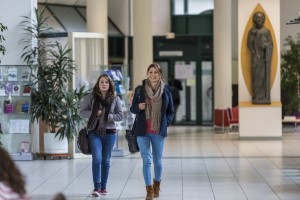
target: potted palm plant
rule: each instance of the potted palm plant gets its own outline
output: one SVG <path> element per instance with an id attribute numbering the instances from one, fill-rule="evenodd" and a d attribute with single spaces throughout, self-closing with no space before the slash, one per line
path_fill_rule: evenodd
<path id="1" fill-rule="evenodd" d="M 67 48 L 67 45 L 63 46 L 57 41 L 51 42 L 46 40 L 43 35 L 53 29 L 48 27 L 46 23 L 48 18 L 44 17 L 44 13 L 45 9 L 39 13 L 38 9 L 35 9 L 35 21 L 25 16 L 25 20 L 20 23 L 24 31 L 36 42 L 33 48 L 32 45 L 31 39 L 24 38 L 21 42 L 26 44 L 21 58 L 31 67 L 31 79 L 32 77 L 31 92 L 32 99 L 31 106 L 31 112 L 30 112 L 32 121 L 44 122 L 50 133 L 44 136 L 45 153 L 68 153 L 59 148 L 51 151 L 51 147 L 47 148 L 47 144 L 54 145 L 58 144 L 62 140 L 67 139 L 67 142 L 62 143 L 67 151 L 68 143 L 72 141 L 78 131 L 78 126 L 84 121 L 79 115 L 80 104 L 85 94 L 84 87 L 74 90 L 70 85 L 75 68 L 74 61 L 69 56 L 71 49 Z M 59 138 L 54 142 L 50 141 L 49 136 L 53 138 Z"/>
<path id="2" fill-rule="evenodd" d="M 282 61 L 281 66 L 281 81 L 282 111 L 283 115 L 293 115 L 299 112 L 299 107 L 300 103 L 299 92 L 300 69 L 299 62 L 300 64 L 300 33 L 298 33 L 295 38 L 288 36 L 285 40 L 284 46 L 286 47 L 281 54 Z"/>

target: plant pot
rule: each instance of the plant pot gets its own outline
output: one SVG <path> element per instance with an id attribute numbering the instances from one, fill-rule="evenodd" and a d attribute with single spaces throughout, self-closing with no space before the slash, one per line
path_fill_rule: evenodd
<path id="1" fill-rule="evenodd" d="M 62 140 L 59 140 L 59 137 L 55 137 L 55 134 L 53 133 L 44 133 L 44 153 L 53 154 L 59 154 L 68 153 L 68 142 L 66 138 Z"/>

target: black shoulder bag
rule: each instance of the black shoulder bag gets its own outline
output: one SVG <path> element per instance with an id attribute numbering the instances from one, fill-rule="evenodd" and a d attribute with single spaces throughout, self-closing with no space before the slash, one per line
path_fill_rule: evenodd
<path id="1" fill-rule="evenodd" d="M 129 150 L 131 153 L 135 153 L 139 151 L 139 148 L 137 142 L 137 137 L 134 133 L 135 128 L 136 126 L 137 120 L 137 116 L 136 114 L 135 119 L 131 130 L 126 130 L 125 137 L 128 143 Z M 140 95 L 142 87 L 143 86 L 138 86 L 136 90 L 137 95 Z"/>
<path id="2" fill-rule="evenodd" d="M 91 150 L 90 150 L 88 138 L 87 129 L 85 126 L 84 128 L 82 128 L 79 132 L 77 139 L 77 144 L 78 150 L 79 148 L 81 152 L 86 155 L 90 155 L 91 154 Z"/>
<path id="3" fill-rule="evenodd" d="M 137 138 L 135 134 L 134 135 L 134 131 L 136 124 L 136 116 L 135 118 L 132 129 L 130 130 L 126 130 L 125 137 L 128 143 L 129 150 L 131 153 L 135 153 L 139 151 L 139 148 L 137 142 Z"/>

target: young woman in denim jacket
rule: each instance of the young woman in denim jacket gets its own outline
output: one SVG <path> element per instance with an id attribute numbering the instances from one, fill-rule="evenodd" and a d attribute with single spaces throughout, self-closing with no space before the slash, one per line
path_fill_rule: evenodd
<path id="1" fill-rule="evenodd" d="M 147 68 L 147 79 L 143 80 L 143 84 L 135 89 L 134 95 L 130 109 L 132 113 L 136 114 L 134 133 L 137 137 L 138 144 L 143 162 L 143 174 L 147 193 L 146 200 L 151 200 L 159 195 L 162 172 L 162 156 L 165 139 L 167 135 L 167 128 L 172 122 L 174 115 L 174 110 L 171 91 L 162 79 L 162 70 L 159 64 L 153 63 Z M 154 173 L 153 186 L 152 183 L 151 170 L 152 158 L 154 165 Z M 150 147 L 152 144 L 152 153 Z"/>
<path id="2" fill-rule="evenodd" d="M 87 126 L 88 130 L 88 135 L 89 143 L 92 155 L 92 169 L 94 186 L 94 190 L 92 195 L 97 197 L 101 194 L 108 194 L 106 189 L 107 181 L 109 173 L 110 165 L 110 159 L 112 151 L 116 138 L 116 130 L 115 121 L 123 121 L 123 115 L 120 98 L 115 94 L 115 87 L 113 82 L 107 74 L 102 74 L 97 80 L 92 92 L 85 97 L 81 107 L 80 115 L 85 118 L 89 118 Z"/>

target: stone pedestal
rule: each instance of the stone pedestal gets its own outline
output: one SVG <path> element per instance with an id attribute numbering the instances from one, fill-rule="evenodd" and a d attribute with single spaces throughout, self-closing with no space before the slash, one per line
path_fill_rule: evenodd
<path id="1" fill-rule="evenodd" d="M 239 125 L 240 139 L 248 139 L 250 138 L 255 139 L 281 139 L 282 135 L 281 111 L 281 102 L 274 102 L 270 105 L 254 105 L 250 102 L 240 102 L 239 107 L 239 114 L 240 120 Z"/>

